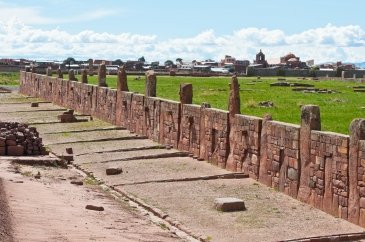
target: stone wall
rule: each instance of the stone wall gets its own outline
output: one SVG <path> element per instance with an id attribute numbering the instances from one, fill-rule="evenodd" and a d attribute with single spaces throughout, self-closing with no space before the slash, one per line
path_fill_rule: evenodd
<path id="1" fill-rule="evenodd" d="M 245 173 L 264 184 L 333 215 L 365 227 L 365 119 L 356 119 L 350 124 L 350 136 L 321 131 L 319 106 L 303 105 L 301 113 L 301 125 L 296 125 L 274 121 L 267 117 L 263 119 L 239 114 L 233 108 L 231 112 L 212 108 L 207 104 L 200 106 L 161 99 L 157 97 L 146 97 L 145 95 L 97 86 L 31 73 L 20 72 L 20 92 L 26 95 L 39 97 L 85 114 L 90 114 L 108 122 L 124 127 L 137 134 L 146 136 L 155 141 L 185 151 L 198 160 L 204 160 L 222 168 Z M 235 93 L 232 89 L 230 96 Z"/>
<path id="2" fill-rule="evenodd" d="M 335 216 L 342 218 L 347 219 L 349 182 L 348 171 L 348 154 L 349 136 L 328 132 L 312 131 L 311 136 L 311 155 L 310 176 L 309 185 L 311 192 L 310 204 Z"/>
<path id="3" fill-rule="evenodd" d="M 202 125 L 200 128 L 201 132 L 200 149 L 200 157 L 203 158 L 209 162 L 222 168 L 226 168 L 226 161 L 228 156 L 229 150 L 229 120 L 228 115 L 230 114 L 226 111 L 210 108 L 205 108 L 201 110 L 203 115 Z"/>
<path id="4" fill-rule="evenodd" d="M 263 130 L 267 130 L 261 140 L 261 155 L 260 166 L 259 181 L 295 198 L 297 197 L 299 182 L 299 135 L 300 127 L 296 125 L 292 125 L 284 123 L 272 121 L 267 121 L 263 123 Z"/>
<path id="5" fill-rule="evenodd" d="M 201 107 L 197 105 L 187 104 L 183 106 L 183 108 L 181 120 L 179 145 L 179 149 L 192 153 L 194 158 L 199 158 L 200 152 L 200 135 L 201 129 L 200 131 L 201 123 Z"/>
<path id="6" fill-rule="evenodd" d="M 230 143 L 233 147 L 233 157 L 235 165 L 233 170 L 240 172 L 244 172 L 248 174 L 251 178 L 258 179 L 259 175 L 260 153 L 261 127 L 262 129 L 262 119 L 256 117 L 244 115 L 235 115 L 235 119 L 236 128 L 234 134 L 233 142 Z"/>

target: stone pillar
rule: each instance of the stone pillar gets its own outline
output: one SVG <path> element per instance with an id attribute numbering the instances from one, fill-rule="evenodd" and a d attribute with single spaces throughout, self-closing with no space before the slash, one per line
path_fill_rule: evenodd
<path id="1" fill-rule="evenodd" d="M 260 142 L 260 156 L 259 177 L 259 181 L 269 187 L 273 186 L 272 185 L 272 181 L 271 176 L 267 172 L 272 170 L 272 163 L 268 158 L 268 152 L 267 148 L 268 142 L 268 132 L 270 132 L 271 127 L 270 122 L 272 121 L 272 117 L 268 114 L 264 116 L 262 123 L 262 128 Z"/>
<path id="2" fill-rule="evenodd" d="M 86 69 L 83 69 L 81 73 L 81 81 L 82 83 L 86 83 L 87 85 L 88 81 L 88 74 Z"/>
<path id="3" fill-rule="evenodd" d="M 230 89 L 230 93 L 228 106 L 229 114 L 229 154 L 226 165 L 226 169 L 232 171 L 236 171 L 237 169 L 237 164 L 234 158 L 233 152 L 235 148 L 235 140 L 234 138 L 236 130 L 235 119 L 236 121 L 235 116 L 236 114 L 240 114 L 240 102 L 239 87 L 238 80 L 236 75 L 233 75 L 230 84 L 229 83 Z"/>
<path id="4" fill-rule="evenodd" d="M 57 70 L 57 76 L 58 78 L 62 78 L 63 80 L 63 73 L 61 68 L 60 66 Z"/>
<path id="5" fill-rule="evenodd" d="M 75 76 L 75 73 L 73 69 L 71 69 L 70 71 L 69 69 L 68 78 L 70 81 L 76 81 L 77 80 Z"/>
<path id="6" fill-rule="evenodd" d="M 88 74 L 91 76 L 95 75 L 94 74 L 94 72 L 93 59 L 89 59 L 89 64 L 88 62 L 89 66 L 89 69 Z"/>
<path id="7" fill-rule="evenodd" d="M 198 159 L 199 161 L 203 161 L 206 153 L 207 153 L 206 138 L 206 136 L 205 131 L 206 133 L 205 126 L 205 117 L 206 109 L 211 108 L 211 106 L 209 103 L 203 102 L 200 109 L 201 110 L 200 127 L 200 151 Z"/>
<path id="8" fill-rule="evenodd" d="M 231 120 L 234 120 L 234 116 L 237 114 L 240 114 L 240 102 L 239 87 L 238 80 L 236 75 L 233 75 L 230 84 L 230 93 L 228 107 L 229 112 L 229 116 Z"/>
<path id="9" fill-rule="evenodd" d="M 359 187 L 358 182 L 359 182 L 358 178 L 359 168 L 359 154 L 360 140 L 365 140 L 365 119 L 354 119 L 350 125 L 349 155 L 349 189 L 348 212 L 348 220 L 355 224 L 359 224 L 360 217 L 363 217 L 361 223 L 364 227 L 365 214 L 364 213 L 365 211 L 360 211 L 360 190 L 365 187 Z"/>
<path id="10" fill-rule="evenodd" d="M 156 87 L 157 81 L 156 76 L 154 72 L 155 71 L 150 70 L 146 72 L 145 76 L 146 80 L 145 85 L 145 96 L 148 97 L 156 97 Z"/>
<path id="11" fill-rule="evenodd" d="M 341 75 L 342 80 L 344 80 L 346 75 L 346 73 L 347 72 L 343 71 L 342 70 Z"/>
<path id="12" fill-rule="evenodd" d="M 46 72 L 47 77 L 48 76 L 52 76 L 52 68 L 51 67 L 47 67 Z"/>
<path id="13" fill-rule="evenodd" d="M 120 67 L 118 71 L 117 82 L 117 90 L 120 91 L 129 91 L 127 79 L 127 76 L 124 65 Z"/>
<path id="14" fill-rule="evenodd" d="M 193 94 L 193 88 L 192 84 L 188 83 L 184 84 L 180 84 L 180 90 L 179 94 L 180 96 L 180 100 L 181 104 L 192 104 Z"/>
<path id="15" fill-rule="evenodd" d="M 98 77 L 98 85 L 101 87 L 107 87 L 106 78 L 106 66 L 104 62 L 99 66 Z"/>
<path id="16" fill-rule="evenodd" d="M 299 187 L 297 199 L 301 201 L 309 204 L 310 202 L 311 190 L 309 186 L 310 177 L 311 151 L 311 130 L 321 130 L 320 110 L 319 106 L 313 105 L 307 105 L 302 107 L 301 112 L 300 142 L 300 163 L 298 167 L 300 176 L 299 179 Z"/>

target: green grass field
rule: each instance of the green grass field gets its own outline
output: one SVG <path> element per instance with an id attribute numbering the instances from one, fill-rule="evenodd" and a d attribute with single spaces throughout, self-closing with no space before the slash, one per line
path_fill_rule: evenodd
<path id="1" fill-rule="evenodd" d="M 319 105 L 321 110 L 322 126 L 322 130 L 337 132 L 348 134 L 348 128 L 351 121 L 355 118 L 365 117 L 365 93 L 354 93 L 352 87 L 362 85 L 352 81 L 323 81 L 299 80 L 296 78 L 286 78 L 286 82 L 296 82 L 310 84 L 314 84 L 315 88 L 336 90 L 338 93 L 310 93 L 296 92 L 292 91 L 292 87 L 270 87 L 270 83 L 277 82 L 277 77 L 256 79 L 256 77 L 240 77 L 239 80 L 240 85 L 241 109 L 242 114 L 252 115 L 260 117 L 267 113 L 271 114 L 274 120 L 298 124 L 300 123 L 300 108 L 302 105 L 311 104 Z M 179 87 L 180 83 L 192 83 L 194 94 L 193 101 L 196 105 L 205 102 L 211 103 L 212 107 L 227 110 L 228 105 L 229 85 L 230 77 L 212 77 L 208 78 L 194 77 L 181 77 L 157 76 L 157 96 L 167 99 L 179 101 Z M 128 76 L 128 83 L 130 91 L 144 93 L 144 77 L 142 76 L 140 80 L 135 80 L 135 76 Z M 260 101 L 271 101 L 275 104 L 273 108 L 266 108 L 257 106 Z M 116 88 L 116 76 L 107 76 L 107 82 L 110 87 Z M 89 83 L 97 84 L 97 76 L 89 77 Z"/>
<path id="2" fill-rule="evenodd" d="M 19 74 L 18 72 L 12 73 L 2 72 L 4 73 L 0 73 L 0 85 L 19 85 Z"/>
<path id="3" fill-rule="evenodd" d="M 302 105 L 311 104 L 319 105 L 321 110 L 322 126 L 322 130 L 348 134 L 348 128 L 351 121 L 355 118 L 365 118 L 365 93 L 354 93 L 352 87 L 362 85 L 352 81 L 335 81 L 323 80 L 319 81 L 305 80 L 299 80 L 296 78 L 286 78 L 286 82 L 297 82 L 310 84 L 314 84 L 316 88 L 334 90 L 338 93 L 310 93 L 296 92 L 292 91 L 292 87 L 270 87 L 270 83 L 277 82 L 277 77 L 256 79 L 256 77 L 240 77 L 241 113 L 261 117 L 267 113 L 271 114 L 274 120 L 297 124 L 300 124 L 300 108 Z M 157 76 L 157 96 L 162 98 L 179 101 L 179 87 L 180 83 L 192 83 L 194 92 L 193 102 L 200 105 L 203 102 L 208 102 L 215 108 L 227 110 L 229 90 L 229 77 L 212 77 L 208 78 L 194 77 L 181 77 Z M 135 76 L 128 76 L 128 83 L 130 91 L 144 93 L 144 76 L 139 80 L 135 80 Z M 110 88 L 116 88 L 116 76 L 107 76 L 107 82 Z M 272 101 L 275 107 L 269 108 L 259 107 L 258 103 L 262 101 Z M 97 84 L 97 76 L 89 77 L 89 83 L 93 84 Z M 15 83 L 14 79 L 18 78 L 19 74 L 12 74 L 9 83 Z M 3 84 L 4 75 L 0 75 L 0 84 Z M 76 77 L 80 80 L 80 76 Z"/>

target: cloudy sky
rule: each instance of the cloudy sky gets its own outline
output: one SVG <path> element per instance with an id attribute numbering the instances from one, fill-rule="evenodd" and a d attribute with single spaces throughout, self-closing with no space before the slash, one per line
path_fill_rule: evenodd
<path id="1" fill-rule="evenodd" d="M 220 59 L 226 54 L 234 56 L 239 59 L 252 59 L 261 48 L 268 58 L 277 58 L 289 52 L 293 52 L 303 60 L 314 59 L 316 63 L 340 60 L 350 62 L 365 62 L 365 23 L 364 18 L 365 0 L 348 0 L 344 2 L 329 0 L 308 0 L 304 1 L 282 0 L 262 0 L 258 1 L 234 0 L 225 1 L 211 0 L 188 0 L 178 1 L 156 0 L 97 0 L 9 0 L 0 0 L 0 58 L 27 58 L 31 59 L 62 60 L 70 56 L 79 59 L 94 58 L 132 60 L 143 56 L 149 61 L 182 58 L 188 60 Z"/>

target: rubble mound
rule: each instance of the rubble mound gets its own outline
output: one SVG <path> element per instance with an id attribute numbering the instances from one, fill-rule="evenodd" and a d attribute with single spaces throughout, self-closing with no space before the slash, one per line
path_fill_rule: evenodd
<path id="1" fill-rule="evenodd" d="M 3 156 L 7 155 L 10 156 L 36 155 L 47 155 L 47 152 L 37 131 L 35 127 L 30 127 L 26 124 L 15 122 L 0 122 L 0 155 Z"/>

